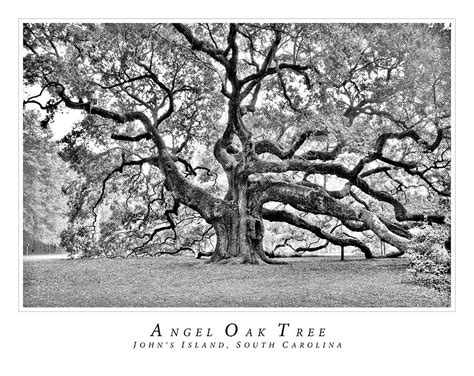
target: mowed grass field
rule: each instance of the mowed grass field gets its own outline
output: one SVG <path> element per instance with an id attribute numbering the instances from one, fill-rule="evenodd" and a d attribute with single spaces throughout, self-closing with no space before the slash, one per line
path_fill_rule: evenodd
<path id="1" fill-rule="evenodd" d="M 24 260 L 23 291 L 23 302 L 25 307 L 313 307 L 450 307 L 450 295 L 435 290 L 407 283 L 407 259 L 380 259 L 376 260 L 350 259 L 342 262 L 336 257 L 311 257 L 286 259 L 289 265 L 264 265 L 205 264 L 203 260 L 182 256 L 164 256 L 156 258 L 61 260 Z"/>

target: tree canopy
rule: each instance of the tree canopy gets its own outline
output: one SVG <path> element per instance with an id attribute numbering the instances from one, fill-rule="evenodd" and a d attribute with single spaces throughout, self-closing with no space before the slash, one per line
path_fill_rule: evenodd
<path id="1" fill-rule="evenodd" d="M 81 111 L 84 117 L 63 140 L 61 154 L 79 176 L 70 190 L 69 228 L 63 234 L 63 244 L 70 250 L 124 256 L 176 252 L 188 249 L 198 253 L 212 252 L 210 261 L 273 262 L 263 240 L 268 221 L 286 223 L 325 243 L 358 248 L 368 259 L 375 256 L 372 244 L 376 238 L 394 247 L 385 257 L 399 256 L 409 250 L 414 232 L 428 224 L 450 225 L 450 191 L 451 39 L 449 26 L 440 24 L 401 23 L 367 24 L 269 24 L 261 23 L 239 24 L 87 24 L 24 24 L 24 85 L 38 94 L 25 96 L 24 107 L 36 106 L 43 110 L 45 126 L 58 110 Z"/>

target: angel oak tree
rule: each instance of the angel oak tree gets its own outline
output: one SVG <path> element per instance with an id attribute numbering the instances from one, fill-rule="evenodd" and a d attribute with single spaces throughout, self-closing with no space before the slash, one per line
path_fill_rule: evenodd
<path id="1" fill-rule="evenodd" d="M 450 185 L 450 28 L 440 24 L 197 24 L 24 24 L 24 78 L 26 87 L 39 90 L 39 94 L 25 98 L 25 106 L 36 105 L 49 112 L 45 123 L 61 108 L 82 111 L 87 118 L 74 129 L 96 143 L 88 155 L 100 155 L 108 170 L 94 177 L 102 181 L 93 199 L 94 229 L 97 219 L 96 208 L 107 193 L 107 182 L 127 169 L 139 168 L 136 179 L 146 177 L 142 170 L 145 164 L 158 171 L 174 204 L 164 212 L 169 226 L 153 228 L 148 234 L 137 228 L 142 252 L 152 246 L 161 230 L 175 231 L 174 219 L 182 206 L 192 209 L 211 226 L 217 240 L 210 261 L 230 260 L 244 263 L 271 262 L 263 248 L 264 220 L 286 223 L 309 231 L 335 245 L 357 247 L 368 258 L 375 257 L 364 237 L 375 236 L 398 249 L 384 257 L 400 256 L 410 247 L 411 229 L 422 223 L 445 223 L 449 209 Z M 203 179 L 198 179 L 198 168 L 226 178 L 225 192 L 210 188 Z M 336 220 L 342 230 L 336 233 L 320 225 L 321 220 Z M 135 221 L 144 220 L 152 211 L 149 202 L 146 214 Z M 117 190 L 127 191 L 133 188 L 122 185 Z M 198 159 L 204 166 L 194 167 Z M 82 189 L 82 199 L 89 191 Z"/>

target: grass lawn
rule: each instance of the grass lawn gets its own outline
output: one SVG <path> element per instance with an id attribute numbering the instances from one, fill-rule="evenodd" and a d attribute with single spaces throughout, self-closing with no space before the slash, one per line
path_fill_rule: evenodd
<path id="1" fill-rule="evenodd" d="M 407 283 L 407 259 L 380 259 L 376 260 L 350 259 L 342 262 L 336 257 L 291 258 L 288 265 L 260 265 L 206 264 L 201 260 L 180 256 L 165 256 L 154 258 L 124 259 L 52 260 L 24 260 L 23 293 L 25 307 L 322 307 L 447 307 L 451 304 L 448 294 L 431 289 Z"/>

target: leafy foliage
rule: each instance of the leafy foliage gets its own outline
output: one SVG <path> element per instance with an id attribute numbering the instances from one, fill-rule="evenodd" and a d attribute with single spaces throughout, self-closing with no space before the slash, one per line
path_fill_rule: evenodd
<path id="1" fill-rule="evenodd" d="M 423 232 L 437 231 L 423 224 L 445 223 L 450 211 L 450 104 L 450 28 L 439 24 L 136 24 L 24 24 L 24 86 L 41 88 L 39 95 L 25 99 L 25 105 L 35 104 L 46 112 L 46 123 L 62 108 L 82 111 L 84 117 L 62 141 L 61 156 L 78 175 L 69 189 L 69 225 L 61 240 L 68 251 L 85 255 L 104 254 L 108 256 L 155 255 L 193 249 L 194 254 L 207 253 L 219 242 L 216 226 L 226 211 L 232 221 L 238 216 L 261 217 L 263 204 L 267 210 L 271 201 L 283 203 L 286 223 L 268 226 L 269 243 L 274 249 L 282 232 L 292 233 L 294 249 L 323 245 L 326 240 L 336 245 L 349 244 L 369 256 L 380 238 L 403 253 L 412 246 L 411 233 L 420 225 Z M 243 227 L 243 221 L 238 226 L 225 224 L 226 231 Z M 432 254 L 418 250 L 419 257 L 429 259 Z M 302 229 L 287 227 L 298 223 Z M 226 234 L 235 241 L 240 236 Z"/>
<path id="2" fill-rule="evenodd" d="M 415 245 L 409 255 L 410 265 L 408 270 L 411 276 L 412 281 L 418 284 L 449 292 L 451 285 L 451 266 L 450 243 L 451 242 L 450 229 L 448 226 L 435 225 L 424 228 L 415 238 Z"/>

